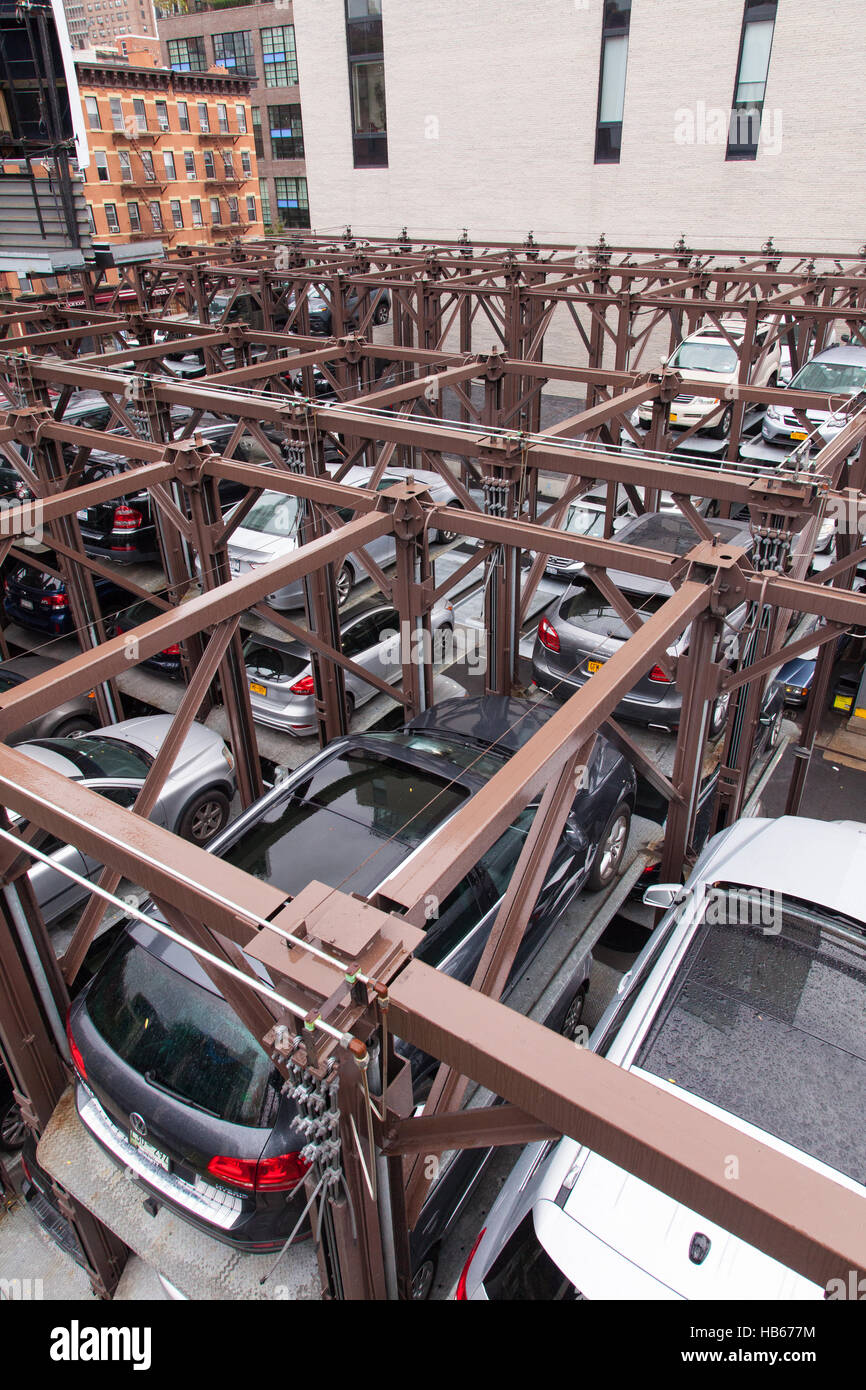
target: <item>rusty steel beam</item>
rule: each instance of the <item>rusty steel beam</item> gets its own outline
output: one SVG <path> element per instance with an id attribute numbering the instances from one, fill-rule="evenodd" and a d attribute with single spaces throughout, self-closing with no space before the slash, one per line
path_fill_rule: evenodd
<path id="1" fill-rule="evenodd" d="M 395 1121 L 384 1128 L 382 1148 L 387 1155 L 433 1155 L 451 1148 L 469 1149 L 532 1143 L 561 1137 L 559 1132 L 513 1105 L 505 1104 L 476 1108 L 440 1115 L 422 1115 Z"/>

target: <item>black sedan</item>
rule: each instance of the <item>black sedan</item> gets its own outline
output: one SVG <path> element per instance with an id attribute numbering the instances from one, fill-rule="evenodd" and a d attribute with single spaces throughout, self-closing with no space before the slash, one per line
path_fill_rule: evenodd
<path id="1" fill-rule="evenodd" d="M 71 1008 L 70 1049 L 79 1077 L 77 1100 L 80 1117 L 98 1142 L 157 1199 L 219 1239 L 247 1250 L 277 1248 L 291 1231 L 299 1212 L 303 1140 L 292 1124 L 295 1111 L 266 1055 L 216 991 L 192 954 L 145 924 L 130 926 L 105 966 Z M 486 783 L 550 716 L 553 707 L 497 697 L 447 700 L 398 732 L 347 736 L 336 741 L 246 811 L 211 847 L 213 852 L 294 896 L 314 879 L 365 895 L 387 890 L 387 880 L 411 854 L 420 854 L 438 827 Z M 620 867 L 635 797 L 634 769 L 600 736 L 584 784 L 578 791 L 515 962 L 511 980 L 521 974 L 577 892 L 610 883 Z M 442 903 L 417 955 L 463 981 L 471 980 L 538 804 L 525 809 Z M 454 1212 L 453 1194 L 445 1208 L 423 1226 L 424 1247 L 414 1252 L 421 1262 Z M 416 1051 L 411 1054 L 415 1082 L 422 1094 L 434 1062 Z M 583 1000 L 589 956 L 574 975 L 575 1004 Z"/>

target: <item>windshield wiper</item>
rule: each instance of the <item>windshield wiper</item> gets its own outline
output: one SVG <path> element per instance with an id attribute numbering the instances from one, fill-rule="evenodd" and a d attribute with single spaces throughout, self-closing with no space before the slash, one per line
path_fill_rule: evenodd
<path id="1" fill-rule="evenodd" d="M 179 1091 L 156 1079 L 155 1074 L 151 1071 L 146 1071 L 144 1075 L 145 1080 L 156 1089 L 181 1102 L 189 1105 L 199 1111 L 217 1119 L 223 1118 L 218 1113 L 206 1107 Z"/>

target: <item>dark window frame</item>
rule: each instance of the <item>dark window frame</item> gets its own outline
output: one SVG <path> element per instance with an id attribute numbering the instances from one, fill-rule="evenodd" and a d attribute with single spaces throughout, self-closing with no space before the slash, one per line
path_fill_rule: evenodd
<path id="1" fill-rule="evenodd" d="M 267 107 L 268 117 L 268 130 L 271 148 L 271 158 L 276 159 L 304 159 L 304 139 L 301 103 L 282 103 L 277 105 Z M 289 130 L 289 135 L 283 134 L 284 130 Z"/>
<path id="2" fill-rule="evenodd" d="M 594 164 L 620 163 L 623 120 L 613 122 L 601 120 L 604 85 L 605 53 L 609 41 L 625 38 L 628 44 L 630 29 L 631 0 L 605 0 L 601 41 L 598 88 Z M 628 61 L 628 48 L 626 48 L 626 74 Z"/>
<path id="3" fill-rule="evenodd" d="M 346 41 L 353 162 L 355 168 L 388 167 L 389 159 L 387 132 L 387 94 L 383 92 L 384 127 L 382 131 L 357 133 L 358 119 L 355 100 L 355 74 L 358 67 L 381 64 L 383 88 L 385 80 L 384 45 L 381 15 L 350 16 L 349 0 L 345 0 Z M 378 48 L 369 44 L 378 37 Z"/>
<path id="4" fill-rule="evenodd" d="M 772 54 L 778 5 L 776 0 L 745 0 L 732 99 L 725 161 L 756 160 L 759 145 L 766 86 Z M 767 61 L 767 73 L 764 80 L 764 94 L 759 101 L 739 101 L 737 95 L 741 81 L 741 72 L 748 27 L 752 24 L 770 21 L 773 25 Z M 746 127 L 746 138 L 742 139 L 744 123 Z"/>

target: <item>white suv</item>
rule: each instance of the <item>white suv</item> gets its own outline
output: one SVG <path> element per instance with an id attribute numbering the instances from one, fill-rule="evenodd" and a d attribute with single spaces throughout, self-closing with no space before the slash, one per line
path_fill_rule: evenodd
<path id="1" fill-rule="evenodd" d="M 667 361 L 666 366 L 691 380 L 706 381 L 709 388 L 706 395 L 680 394 L 671 404 L 669 420 L 672 425 L 688 428 L 698 425 L 714 437 L 723 438 L 729 435 L 733 411 L 733 391 L 725 389 L 735 387 L 739 374 L 739 353 L 743 343 L 745 324 L 744 319 L 726 319 L 719 325 L 705 325 L 684 340 Z M 781 351 L 777 341 L 764 352 L 773 325 L 765 323 L 758 326 L 756 337 L 760 350 L 758 358 L 750 373 L 749 384 L 753 386 L 777 385 Z M 635 423 L 645 428 L 651 424 L 653 405 L 649 402 L 640 406 L 635 413 Z"/>

